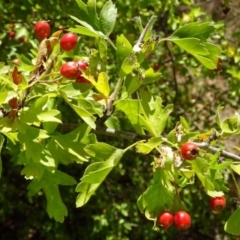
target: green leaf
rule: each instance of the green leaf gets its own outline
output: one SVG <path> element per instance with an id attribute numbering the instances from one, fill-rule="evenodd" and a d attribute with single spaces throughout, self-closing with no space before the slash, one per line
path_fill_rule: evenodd
<path id="1" fill-rule="evenodd" d="M 73 104 L 69 104 L 80 117 L 92 128 L 94 129 L 96 128 L 95 119 L 92 114 L 91 114 L 84 109 L 80 107 Z"/>
<path id="2" fill-rule="evenodd" d="M 169 40 L 173 42 L 178 45 L 178 46 L 191 54 L 196 55 L 208 56 L 208 52 L 201 40 L 196 38 L 192 38 L 176 39 L 170 38 Z"/>
<path id="3" fill-rule="evenodd" d="M 125 82 L 126 91 L 130 94 L 131 94 L 138 90 L 141 85 L 141 83 L 139 79 L 139 73 L 138 75 L 136 74 L 130 74 L 126 76 L 125 80 L 124 84 Z"/>
<path id="4" fill-rule="evenodd" d="M 56 170 L 53 175 L 53 181 L 57 183 L 58 184 L 67 186 L 68 185 L 72 185 L 76 184 L 76 180 L 71 176 L 59 170 Z"/>
<path id="5" fill-rule="evenodd" d="M 240 164 L 231 164 L 230 166 L 233 171 L 239 175 L 240 175 Z"/>
<path id="6" fill-rule="evenodd" d="M 143 154 L 147 154 L 151 152 L 152 150 L 160 145 L 162 141 L 162 138 L 160 137 L 154 137 L 150 139 L 146 142 L 141 142 L 137 143 L 136 147 L 137 151 L 143 153 Z"/>
<path id="7" fill-rule="evenodd" d="M 109 36 L 111 33 L 113 31 L 116 20 L 117 14 L 117 10 L 115 6 L 116 5 L 111 2 L 113 1 L 107 1 L 104 5 L 100 13 L 99 19 L 100 23 L 100 28 L 103 33 L 107 36 Z"/>
<path id="8" fill-rule="evenodd" d="M 0 178 L 2 174 L 2 161 L 1 156 L 2 156 L 1 152 L 3 147 L 4 142 L 4 138 L 0 133 Z"/>
<path id="9" fill-rule="evenodd" d="M 171 37 L 176 38 L 182 38 L 193 37 L 198 38 L 202 40 L 205 40 L 210 37 L 210 35 L 215 29 L 214 27 L 209 24 L 212 24 L 208 22 L 202 23 L 195 22 L 195 23 L 186 24 L 186 25 L 179 28 L 173 33 Z"/>
<path id="10" fill-rule="evenodd" d="M 87 5 L 88 13 L 89 17 L 90 15 L 93 22 L 94 22 L 95 26 L 99 27 L 99 20 L 96 10 L 96 0 L 88 0 Z"/>
<path id="11" fill-rule="evenodd" d="M 18 137 L 19 141 L 25 144 L 26 157 L 29 159 L 31 159 L 36 162 L 38 162 L 40 161 L 43 148 L 42 144 L 39 143 L 39 139 L 47 138 L 48 136 L 44 130 L 42 130 L 32 127 L 28 126 L 25 132 L 20 132 L 19 130 Z"/>
<path id="12" fill-rule="evenodd" d="M 102 159 L 104 160 L 108 158 L 110 156 L 116 151 L 116 148 L 115 148 L 110 145 L 102 142 L 98 142 L 94 144 L 90 144 L 86 146 L 84 150 L 91 156 L 102 160 Z"/>
<path id="13" fill-rule="evenodd" d="M 146 218 L 150 220 L 154 220 L 160 213 L 166 209 L 170 209 L 172 207 L 174 198 L 173 197 L 173 192 L 168 189 L 160 183 L 156 183 L 148 188 L 139 198 L 137 202 L 137 204 L 139 208 L 142 213 L 145 213 Z"/>
<path id="14" fill-rule="evenodd" d="M 138 100 L 124 99 L 119 101 L 118 101 L 116 105 L 116 109 L 125 113 L 132 125 L 132 126 L 138 134 L 144 134 L 144 131 L 141 125 L 139 117 L 141 110 L 140 105 Z"/>
<path id="15" fill-rule="evenodd" d="M 52 218 L 52 217 L 57 221 L 62 222 L 64 221 L 64 217 L 67 216 L 67 209 L 63 202 L 62 201 L 59 190 L 58 185 L 53 185 L 48 184 L 43 187 L 43 190 L 46 196 L 47 200 L 47 211 L 50 218 Z"/>
<path id="16" fill-rule="evenodd" d="M 239 226 L 240 218 L 240 207 L 238 207 L 236 211 L 232 214 L 225 224 L 224 226 L 224 230 L 228 233 L 232 234 L 233 235 L 238 235 L 236 236 L 240 235 L 240 230 Z"/>
<path id="17" fill-rule="evenodd" d="M 161 135 L 161 134 L 165 128 L 168 117 L 171 112 L 172 112 L 173 106 L 172 104 L 168 105 L 164 108 L 162 106 L 162 99 L 159 97 L 157 97 L 155 101 L 153 101 L 151 105 L 152 110 L 149 112 L 145 112 L 145 116 L 141 116 L 144 126 L 152 135 L 157 137 Z"/>
<path id="18" fill-rule="evenodd" d="M 180 28 L 176 31 L 168 38 L 162 39 L 163 41 L 167 40 L 173 42 L 186 51 L 191 54 L 207 68 L 210 69 L 217 69 L 218 62 L 219 56 L 222 51 L 219 47 L 213 44 L 204 41 L 210 36 L 210 34 L 214 31 L 214 27 L 207 23 L 191 23 Z"/>
<path id="19" fill-rule="evenodd" d="M 76 192 L 80 192 L 77 198 L 76 203 L 77 207 L 80 207 L 87 203 L 90 198 L 92 195 L 104 180 L 112 169 L 117 165 L 123 155 L 125 151 L 120 149 L 116 149 L 114 148 L 115 151 L 110 153 L 106 161 L 93 163 L 91 164 L 87 167 L 83 176 L 81 179 L 81 183 L 79 183 L 76 189 Z M 98 153 L 101 149 L 96 149 Z"/>
<path id="20" fill-rule="evenodd" d="M 91 37 L 97 38 L 99 36 L 95 30 L 86 28 L 87 27 L 80 26 L 76 26 L 76 28 L 69 28 L 69 31 L 75 33 Z"/>
<path id="21" fill-rule="evenodd" d="M 99 92 L 100 93 L 106 98 L 108 97 L 110 92 L 110 88 L 108 82 L 108 77 L 106 73 L 105 72 L 101 72 L 98 76 L 97 84 L 95 86 L 96 88 Z"/>
<path id="22" fill-rule="evenodd" d="M 186 119 L 184 117 L 180 116 L 180 121 L 182 126 L 186 132 L 189 132 L 190 128 L 188 123 Z"/>
<path id="23" fill-rule="evenodd" d="M 220 125 L 221 127 L 221 122 L 220 111 L 222 111 L 224 107 L 222 106 L 218 106 L 217 111 L 215 118 L 215 120 L 219 127 Z"/>
<path id="24" fill-rule="evenodd" d="M 199 55 L 193 54 L 193 56 L 207 68 L 210 69 L 216 69 L 217 65 L 216 63 L 218 62 L 216 60 L 215 62 L 210 59 L 209 60 L 209 55 L 207 59 L 207 57 L 204 57 Z"/>
<path id="25" fill-rule="evenodd" d="M 77 187 L 76 190 L 76 192 L 80 192 L 80 194 L 78 194 L 76 201 L 76 207 L 81 207 L 87 203 L 91 197 L 95 192 L 97 189 L 101 184 L 102 183 L 93 184 L 89 184 L 85 182 L 80 182 Z"/>
<path id="26" fill-rule="evenodd" d="M 132 52 L 132 46 L 126 37 L 122 34 L 119 36 L 117 36 L 116 47 L 118 67 L 120 69 L 121 66 L 125 58 L 126 59 Z"/>
<path id="27" fill-rule="evenodd" d="M 59 111 L 55 109 L 50 109 L 52 110 L 48 110 L 40 113 L 36 116 L 38 117 L 39 121 L 44 122 L 52 122 L 61 123 L 61 115 L 60 111 Z"/>
<path id="28" fill-rule="evenodd" d="M 88 161 L 87 156 L 84 150 L 85 144 L 81 143 L 79 137 L 79 132 L 77 135 L 75 131 L 74 131 L 67 134 L 56 136 L 53 137 L 54 141 L 65 151 L 69 154 L 71 154 L 69 157 L 72 155 L 72 158 L 77 160 L 75 161 L 79 162 Z M 54 148 L 53 149 L 54 151 Z"/>
<path id="29" fill-rule="evenodd" d="M 154 36 L 151 37 L 145 42 L 141 45 L 141 48 L 137 55 L 138 55 L 138 59 L 139 63 L 143 62 L 147 57 L 148 56 L 155 50 L 159 42 L 158 37 Z"/>
<path id="30" fill-rule="evenodd" d="M 159 72 L 154 72 L 152 68 L 150 68 L 144 72 L 144 77 L 142 83 L 143 84 L 149 84 L 155 82 L 159 80 L 162 74 Z"/>
<path id="31" fill-rule="evenodd" d="M 24 167 L 21 172 L 21 175 L 25 175 L 27 179 L 28 178 L 35 178 L 39 180 L 42 178 L 44 171 L 44 167 L 39 163 L 34 162 L 30 162 L 28 163 L 24 166 Z"/>
<path id="32" fill-rule="evenodd" d="M 239 118 L 235 117 L 231 117 L 233 118 L 228 118 L 222 121 L 220 126 L 222 131 L 222 133 L 230 134 L 237 133 L 240 129 L 240 123 Z"/>
<path id="33" fill-rule="evenodd" d="M 4 103 L 6 99 L 8 96 L 8 92 L 6 91 L 7 92 L 2 92 L 1 90 L 0 99 L 0 104 Z"/>
<path id="34" fill-rule="evenodd" d="M 106 66 L 105 62 L 107 58 L 107 45 L 106 40 L 102 38 L 98 38 L 98 45 L 99 55 L 102 60 L 102 64 L 101 69 L 105 71 L 105 64 Z M 104 65 L 103 63 L 104 61 Z"/>
<path id="35" fill-rule="evenodd" d="M 125 58 L 125 60 L 123 62 L 119 73 L 120 77 L 123 77 L 130 73 L 135 69 L 140 67 L 140 65 L 136 56 L 135 53 L 132 53 L 132 54 Z"/>
<path id="36" fill-rule="evenodd" d="M 70 15 L 70 17 L 81 25 L 89 30 L 88 33 L 89 31 L 98 36 L 100 36 L 104 37 L 104 34 L 102 32 L 98 31 L 93 28 L 91 22 L 90 24 L 88 23 L 92 21 L 89 20 L 88 22 L 86 21 L 81 20 L 76 17 Z M 77 31 L 81 31 L 82 28 L 77 27 L 77 29 L 80 29 Z"/>
<path id="37" fill-rule="evenodd" d="M 44 178 L 42 178 L 39 180 L 38 178 L 34 178 L 30 183 L 27 188 L 28 190 L 28 196 L 30 196 L 30 197 L 38 193 L 43 187 L 45 183 L 45 182 Z"/>

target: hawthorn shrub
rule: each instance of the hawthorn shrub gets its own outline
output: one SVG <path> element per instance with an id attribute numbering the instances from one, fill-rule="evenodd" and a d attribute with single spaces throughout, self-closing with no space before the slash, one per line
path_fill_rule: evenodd
<path id="1" fill-rule="evenodd" d="M 206 104 L 207 91 L 198 83 L 198 78 L 206 78 L 206 85 L 223 71 L 222 62 L 226 57 L 218 39 L 224 32 L 224 26 L 203 17 L 204 13 L 200 7 L 192 7 L 191 1 L 177 2 L 142 1 L 136 6 L 129 2 L 118 1 L 116 5 L 111 1 L 86 1 L 76 0 L 74 7 L 72 1 L 66 1 L 66 7 L 72 15 L 64 22 L 65 26 L 53 26 L 58 19 L 56 10 L 52 15 L 44 14 L 45 18 L 36 19 L 35 23 L 40 21 L 50 23 L 51 35 L 38 40 L 34 34 L 34 26 L 26 22 L 27 27 L 18 22 L 14 23 L 6 17 L 8 30 L 14 31 L 16 26 L 16 40 L 23 37 L 26 44 L 18 54 L 18 46 L 12 45 L 12 53 L 8 52 L 9 47 L 5 47 L 3 53 L 4 59 L 0 67 L 1 89 L 0 143 L 2 154 L 2 200 L 8 192 L 19 199 L 17 212 L 12 211 L 13 205 L 4 204 L 2 210 L 2 231 L 5 238 L 13 236 L 4 229 L 14 229 L 20 239 L 80 239 L 140 239 L 152 239 L 160 234 L 164 240 L 171 237 L 184 240 L 187 236 L 202 239 L 219 233 L 224 236 L 240 235 L 237 225 L 240 214 L 238 204 L 240 192 L 236 178 L 240 173 L 239 156 L 226 148 L 224 144 L 228 138 L 238 136 L 240 131 L 239 114 L 226 117 L 221 116 L 222 106 L 216 106 L 210 113 L 211 121 L 199 111 L 197 99 L 191 99 L 190 88 L 202 97 L 201 101 Z M 212 210 L 210 199 L 220 198 L 227 201 L 217 215 Z M 157 222 L 162 212 L 171 212 L 176 229 L 168 222 Z M 21 223 L 15 220 L 18 213 L 29 219 L 23 229 Z M 49 220 L 41 211 L 45 205 Z M 7 35 L 2 35 L 3 47 L 6 42 Z M 15 9 L 16 5 L 12 2 L 8 9 Z M 85 225 L 78 229 L 76 223 Z M 49 10 L 54 6 L 51 0 Z M 19 61 L 12 61 L 13 55 Z M 199 124 L 195 119 L 203 119 Z M 223 6 L 229 6 L 227 0 Z M 4 169 L 10 169 L 7 175 Z"/>

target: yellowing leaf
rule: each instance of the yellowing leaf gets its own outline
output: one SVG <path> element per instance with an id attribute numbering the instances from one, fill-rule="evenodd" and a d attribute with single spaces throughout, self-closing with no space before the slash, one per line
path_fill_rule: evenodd
<path id="1" fill-rule="evenodd" d="M 108 82 L 108 77 L 106 73 L 105 72 L 101 72 L 98 77 L 98 80 L 96 86 L 95 86 L 98 91 L 106 98 L 109 96 L 110 90 Z"/>
<path id="2" fill-rule="evenodd" d="M 240 164 L 233 164 L 229 167 L 231 167 L 233 171 L 240 175 Z"/>
<path id="3" fill-rule="evenodd" d="M 86 79 L 91 82 L 92 85 L 96 86 L 97 82 L 95 80 L 94 76 L 91 75 L 89 71 L 84 71 L 82 74 L 82 76 Z"/>
<path id="4" fill-rule="evenodd" d="M 59 38 L 60 34 L 64 31 L 63 30 L 59 30 L 55 32 L 51 35 L 51 37 L 58 38 Z"/>

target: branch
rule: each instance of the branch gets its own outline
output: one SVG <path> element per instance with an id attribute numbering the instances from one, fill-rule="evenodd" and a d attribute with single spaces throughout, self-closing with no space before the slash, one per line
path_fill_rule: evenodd
<path id="1" fill-rule="evenodd" d="M 240 161 L 240 156 L 237 155 L 232 153 L 225 150 L 223 150 L 219 148 L 211 146 L 206 142 L 200 142 L 202 143 L 194 142 L 198 147 L 204 149 L 209 152 L 212 153 L 216 153 L 220 152 L 220 156 L 233 160 Z"/>
<path id="2" fill-rule="evenodd" d="M 131 132 L 129 132 L 118 130 L 113 129 L 99 126 L 98 125 L 96 129 L 92 129 L 92 133 L 93 132 L 97 134 L 101 134 L 107 136 L 124 139 L 132 141 L 134 141 L 148 140 L 152 137 L 148 135 L 142 135 Z M 238 161 L 240 161 L 240 156 L 237 155 L 232 153 L 225 150 L 223 150 L 217 147 L 210 146 L 208 142 L 194 142 L 199 148 L 204 149 L 209 152 L 214 154 L 220 152 L 220 156 L 233 160 Z M 58 129 L 63 132 L 67 132 L 71 131 L 76 128 L 79 124 L 61 124 L 63 125 L 59 125 Z M 168 140 L 164 138 L 162 140 L 168 142 Z"/>

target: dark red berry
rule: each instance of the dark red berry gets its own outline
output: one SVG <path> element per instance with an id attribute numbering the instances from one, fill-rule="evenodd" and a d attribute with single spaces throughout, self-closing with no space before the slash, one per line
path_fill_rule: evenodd
<path id="1" fill-rule="evenodd" d="M 70 61 L 72 62 L 67 62 L 62 65 L 60 69 L 60 72 L 62 76 L 69 79 L 73 79 L 77 77 L 81 74 L 81 72 L 76 62 Z"/>
<path id="2" fill-rule="evenodd" d="M 10 30 L 9 35 L 10 38 L 14 38 L 16 34 L 15 31 L 11 31 Z"/>
<path id="3" fill-rule="evenodd" d="M 184 159 L 189 160 L 193 160 L 197 157 L 199 153 L 199 149 L 197 145 L 195 143 L 187 142 L 188 143 L 184 143 L 181 147 L 181 155 Z"/>
<path id="4" fill-rule="evenodd" d="M 21 43 L 25 42 L 25 38 L 24 37 L 20 37 L 19 39 L 18 37 L 18 41 Z"/>
<path id="5" fill-rule="evenodd" d="M 160 68 L 158 64 L 154 64 L 152 67 L 155 72 L 159 70 Z"/>
<path id="6" fill-rule="evenodd" d="M 181 230 L 185 230 L 189 228 L 191 225 L 191 218 L 189 214 L 187 212 L 183 211 L 181 211 L 177 212 L 174 216 L 174 223 L 177 229 Z"/>
<path id="7" fill-rule="evenodd" d="M 172 213 L 168 211 L 163 211 L 165 212 L 162 212 L 159 216 L 157 220 L 158 224 L 165 229 L 169 228 L 173 223 L 174 219 L 174 217 Z"/>
<path id="8" fill-rule="evenodd" d="M 212 210 L 218 212 L 222 210 L 226 207 L 226 200 L 224 196 L 219 196 L 221 197 L 211 197 L 210 200 L 210 206 Z"/>
<path id="9" fill-rule="evenodd" d="M 78 77 L 77 75 L 76 82 L 79 83 L 84 83 L 91 84 L 91 82 L 82 76 L 80 74 Z"/>
<path id="10" fill-rule="evenodd" d="M 72 50 L 76 45 L 78 40 L 76 35 L 72 33 L 67 33 L 65 34 L 64 34 L 60 41 L 60 45 L 63 50 L 68 51 Z"/>
<path id="11" fill-rule="evenodd" d="M 81 70 L 86 70 L 88 66 L 88 63 L 85 61 L 81 60 L 77 60 L 75 61 L 80 69 Z"/>
<path id="12" fill-rule="evenodd" d="M 40 39 L 43 39 L 49 36 L 51 29 L 49 23 L 43 20 L 38 21 L 35 25 L 34 28 L 35 35 Z"/>

